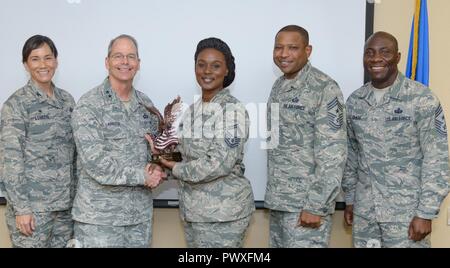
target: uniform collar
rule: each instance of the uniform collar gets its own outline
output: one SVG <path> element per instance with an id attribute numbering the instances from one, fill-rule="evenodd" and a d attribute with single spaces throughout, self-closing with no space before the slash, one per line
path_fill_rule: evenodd
<path id="1" fill-rule="evenodd" d="M 401 100 L 404 93 L 402 89 L 403 89 L 403 85 L 405 80 L 405 75 L 400 72 L 398 72 L 398 74 L 394 82 L 387 91 L 384 95 L 380 104 L 381 105 L 385 104 L 390 102 L 391 99 Z M 370 89 L 374 86 L 372 86 L 371 82 L 370 82 L 363 86 L 362 92 L 359 97 L 360 99 L 364 99 L 369 105 L 373 106 L 377 105 L 377 104 L 373 91 Z"/>
<path id="2" fill-rule="evenodd" d="M 214 108 L 217 106 L 210 105 L 208 104 L 215 103 L 222 103 L 223 100 L 230 94 L 228 88 L 225 88 L 221 90 L 208 102 L 203 102 L 202 98 L 200 97 L 194 104 L 194 111 L 193 109 L 194 114 L 194 118 L 206 113 L 211 113 L 210 107 Z"/>
<path id="3" fill-rule="evenodd" d="M 229 89 L 227 88 L 225 88 L 223 89 L 218 92 L 217 93 L 210 101 L 211 102 L 219 103 L 223 99 L 227 96 L 229 95 Z"/>
<path id="4" fill-rule="evenodd" d="M 108 77 L 104 80 L 103 84 L 102 95 L 106 102 L 116 105 L 120 107 L 124 107 L 124 106 L 114 90 L 112 88 Z M 130 96 L 131 100 L 130 105 L 130 111 L 136 111 L 139 107 L 139 103 L 136 91 L 134 87 L 132 87 L 132 91 Z"/>
<path id="5" fill-rule="evenodd" d="M 307 78 L 312 66 L 311 65 L 310 61 L 309 60 L 298 73 L 295 78 L 291 79 L 286 79 L 284 75 L 280 77 L 279 83 L 281 83 L 278 85 L 282 85 L 284 86 L 281 86 L 281 90 L 285 92 L 288 92 L 292 90 L 295 90 L 303 88 Z M 286 82 L 285 81 L 289 81 L 285 84 L 282 84 Z"/>
<path id="6" fill-rule="evenodd" d="M 33 94 L 38 100 L 41 103 L 45 102 L 49 103 L 49 104 L 60 108 L 62 107 L 65 100 L 62 95 L 61 90 L 55 86 L 53 82 L 52 81 L 51 85 L 53 89 L 54 98 L 52 98 L 48 97 L 46 93 L 41 89 L 39 87 L 35 82 L 30 79 L 27 84 L 27 85 L 31 90 Z"/>

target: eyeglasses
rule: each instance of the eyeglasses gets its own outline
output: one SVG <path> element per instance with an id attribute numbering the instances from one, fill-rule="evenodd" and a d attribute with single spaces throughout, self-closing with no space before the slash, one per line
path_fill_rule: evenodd
<path id="1" fill-rule="evenodd" d="M 126 58 L 128 61 L 132 62 L 136 62 L 138 60 L 138 56 L 136 54 L 132 54 L 124 55 L 120 53 L 117 53 L 109 57 L 114 61 L 122 61 Z"/>

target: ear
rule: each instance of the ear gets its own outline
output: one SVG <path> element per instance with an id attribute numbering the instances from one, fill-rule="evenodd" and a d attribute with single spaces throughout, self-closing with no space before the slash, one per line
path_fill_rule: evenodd
<path id="1" fill-rule="evenodd" d="M 27 62 L 25 62 L 23 63 L 24 67 L 29 74 L 30 71 L 29 67 L 27 63 Z"/>
<path id="2" fill-rule="evenodd" d="M 308 59 L 312 53 L 313 47 L 310 45 L 309 45 L 305 47 L 305 51 L 307 55 Z"/>
<path id="3" fill-rule="evenodd" d="M 109 59 L 108 55 L 105 59 L 105 67 L 108 71 L 109 69 Z"/>
<path id="4" fill-rule="evenodd" d="M 136 71 L 139 71 L 140 69 L 140 63 L 141 61 L 139 57 L 138 59 L 138 63 L 136 69 Z"/>
<path id="5" fill-rule="evenodd" d="M 396 64 L 397 63 L 398 65 L 401 59 L 401 54 L 402 53 L 398 52 Z"/>

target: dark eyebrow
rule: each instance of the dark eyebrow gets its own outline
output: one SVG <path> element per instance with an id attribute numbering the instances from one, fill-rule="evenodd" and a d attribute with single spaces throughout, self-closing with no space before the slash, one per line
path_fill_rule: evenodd
<path id="1" fill-rule="evenodd" d="M 365 50 L 387 50 L 385 49 L 390 50 L 394 50 L 388 47 L 384 46 L 385 47 L 378 48 L 370 47 L 366 47 Z"/>

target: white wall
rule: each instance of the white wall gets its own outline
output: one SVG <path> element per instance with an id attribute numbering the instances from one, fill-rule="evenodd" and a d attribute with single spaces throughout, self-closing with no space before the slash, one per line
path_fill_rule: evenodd
<path id="1" fill-rule="evenodd" d="M 26 39 L 35 34 L 43 34 L 53 39 L 59 51 L 59 68 L 54 80 L 55 84 L 70 91 L 76 99 L 90 89 L 102 82 L 106 75 L 104 60 L 109 40 L 122 33 L 132 34 L 138 40 L 140 48 L 141 70 L 135 80 L 136 88 L 146 93 L 160 109 L 178 94 L 189 105 L 200 92 L 194 77 L 194 54 L 196 45 L 201 39 L 212 36 L 221 38 L 230 46 L 236 59 L 236 79 L 232 87 L 232 93 L 249 106 L 264 107 L 273 83 L 280 73 L 272 61 L 272 52 L 274 36 L 279 29 L 288 24 L 298 24 L 309 30 L 313 53 L 311 59 L 312 63 L 333 77 L 340 85 L 346 97 L 363 83 L 362 56 L 365 26 L 365 1 L 359 0 L 334 1 L 324 0 L 257 0 L 235 1 L 211 0 L 45 0 L 4 0 L 0 10 L 0 35 L 2 39 L 2 47 L 0 69 L 0 105 L 17 89 L 25 84 L 28 78 L 21 62 L 21 50 Z M 263 200 L 266 182 L 266 154 L 260 147 L 262 133 L 254 131 L 247 147 L 245 163 L 247 177 L 251 180 L 256 200 Z M 257 130 L 264 125 L 264 109 L 257 108 L 252 114 L 252 129 Z M 165 184 L 156 198 L 178 199 L 173 184 Z"/>

